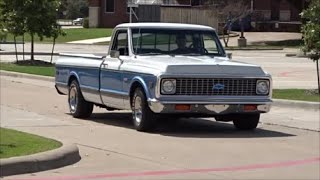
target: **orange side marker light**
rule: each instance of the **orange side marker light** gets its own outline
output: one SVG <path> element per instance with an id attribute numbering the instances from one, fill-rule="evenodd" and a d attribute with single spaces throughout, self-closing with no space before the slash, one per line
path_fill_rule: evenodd
<path id="1" fill-rule="evenodd" d="M 175 110 L 186 111 L 190 110 L 191 108 L 191 106 L 190 105 L 178 104 L 176 105 L 175 106 Z"/>

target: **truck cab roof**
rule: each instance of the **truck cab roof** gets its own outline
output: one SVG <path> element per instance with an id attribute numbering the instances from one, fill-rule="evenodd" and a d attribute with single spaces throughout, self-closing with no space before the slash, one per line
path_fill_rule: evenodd
<path id="1" fill-rule="evenodd" d="M 125 24 L 120 24 L 115 28 L 161 28 L 178 29 L 182 29 L 199 30 L 199 29 L 206 30 L 216 30 L 213 28 L 208 26 L 191 24 L 173 23 L 123 23 Z"/>

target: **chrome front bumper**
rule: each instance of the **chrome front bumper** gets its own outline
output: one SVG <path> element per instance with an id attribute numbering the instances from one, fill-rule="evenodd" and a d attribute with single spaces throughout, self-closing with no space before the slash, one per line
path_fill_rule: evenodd
<path id="1" fill-rule="evenodd" d="M 203 102 L 171 101 L 161 102 L 157 100 L 153 99 L 149 99 L 148 102 L 150 109 L 155 113 L 187 113 L 208 114 L 217 115 L 222 114 L 245 113 L 265 113 L 270 111 L 272 102 L 270 99 L 269 101 L 255 102 Z M 190 105 L 190 110 L 176 110 L 174 106 L 178 104 L 183 104 Z M 252 111 L 245 111 L 244 108 L 245 105 L 257 105 L 257 109 Z"/>

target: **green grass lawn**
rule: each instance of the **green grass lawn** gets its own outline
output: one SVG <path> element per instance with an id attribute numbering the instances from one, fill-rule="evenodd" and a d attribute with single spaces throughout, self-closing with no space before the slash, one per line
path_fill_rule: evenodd
<path id="1" fill-rule="evenodd" d="M 16 72 L 32 74 L 36 75 L 49 76 L 54 76 L 55 74 L 55 68 L 52 64 L 52 66 L 35 66 L 25 65 L 21 65 L 10 63 L 0 63 L 0 70 L 12 71 Z"/>
<path id="2" fill-rule="evenodd" d="M 64 31 L 66 34 L 66 36 L 59 36 L 56 41 L 58 43 L 63 43 L 73 41 L 88 39 L 92 39 L 96 38 L 107 37 L 112 35 L 112 30 L 114 29 L 106 28 L 78 28 L 74 29 L 64 29 Z M 14 39 L 12 34 L 8 34 L 7 38 L 7 42 L 12 42 L 13 40 Z M 42 42 L 47 43 L 52 43 L 53 39 L 51 38 L 44 38 Z M 25 36 L 25 40 L 26 42 L 30 42 L 31 39 L 29 34 L 26 34 Z M 22 41 L 22 36 L 18 36 L 20 37 L 17 37 L 17 41 L 20 42 Z M 35 37 L 35 41 L 37 42 L 41 42 L 39 38 L 40 37 Z"/>
<path id="3" fill-rule="evenodd" d="M 61 147 L 62 144 L 60 142 L 42 137 L 35 135 L 30 134 L 17 131 L 3 128 L 0 128 L 0 158 L 6 158 L 18 156 L 28 155 L 46 151 L 54 149 Z"/>
<path id="4" fill-rule="evenodd" d="M 315 93 L 315 89 L 312 93 L 310 90 L 298 89 L 276 89 L 274 90 L 273 91 L 273 98 L 276 99 L 281 99 L 296 100 L 305 101 L 320 102 L 320 96 L 316 94 Z"/>

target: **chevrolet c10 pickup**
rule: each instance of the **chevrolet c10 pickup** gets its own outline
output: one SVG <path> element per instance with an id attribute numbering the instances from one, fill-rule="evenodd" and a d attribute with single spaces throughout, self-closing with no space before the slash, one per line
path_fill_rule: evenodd
<path id="1" fill-rule="evenodd" d="M 214 29 L 206 26 L 198 25 L 167 23 L 132 23 L 128 24 L 120 24 L 114 29 L 107 55 L 81 54 L 61 54 L 56 64 L 55 86 L 59 94 L 67 95 L 70 112 L 75 118 L 88 118 L 92 113 L 94 105 L 109 110 L 132 110 L 132 116 L 134 127 L 139 131 L 151 131 L 155 126 L 157 121 L 165 118 L 200 117 L 213 117 L 218 121 L 228 122 L 232 121 L 235 127 L 240 130 L 254 130 L 258 125 L 261 113 L 269 112 L 272 104 L 272 80 L 271 75 L 267 73 L 259 66 L 239 62 L 229 59 Z"/>

